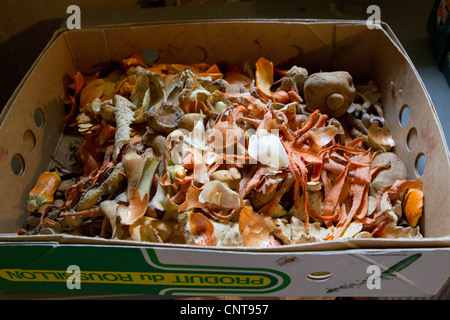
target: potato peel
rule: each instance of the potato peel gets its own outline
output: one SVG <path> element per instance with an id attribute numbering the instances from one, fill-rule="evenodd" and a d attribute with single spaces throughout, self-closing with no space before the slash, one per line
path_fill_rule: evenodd
<path id="1" fill-rule="evenodd" d="M 146 65 L 140 56 L 134 55 L 115 65 L 120 67 L 104 77 L 76 73 L 69 87 L 68 103 L 71 108 L 65 120 L 82 139 L 72 150 L 78 169 L 64 168 L 58 163 L 60 173 L 68 172 L 72 180 L 64 189 L 55 192 L 55 203 L 30 214 L 29 225 L 20 233 L 62 232 L 107 238 L 164 243 L 178 243 L 213 246 L 267 247 L 354 238 L 401 237 L 420 237 L 419 223 L 423 210 L 422 180 L 407 180 L 406 168 L 394 152 L 395 142 L 384 118 L 377 84 L 354 85 L 351 75 L 346 71 L 324 72 L 309 75 L 305 68 L 293 66 L 288 71 L 279 69 L 273 62 L 262 57 L 254 63 L 231 64 L 226 72 L 222 72 L 219 64 L 188 64 L 165 63 Z M 69 216 L 78 221 L 65 228 L 57 221 L 67 221 Z M 46 216 L 43 220 L 36 216 L 39 212 Z M 404 227 L 405 217 L 410 227 Z"/>

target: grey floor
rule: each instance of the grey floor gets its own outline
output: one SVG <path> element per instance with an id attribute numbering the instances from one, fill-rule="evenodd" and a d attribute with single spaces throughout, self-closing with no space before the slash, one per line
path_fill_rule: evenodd
<path id="1" fill-rule="evenodd" d="M 398 38 L 414 64 L 431 97 L 441 123 L 447 141 L 450 141 L 450 88 L 443 74 L 437 66 L 431 49 L 426 26 L 434 1 L 430 0 L 410 0 L 406 2 L 401 0 L 332 0 L 328 1 L 318 0 L 254 0 L 232 3 L 216 3 L 194 6 L 172 7 L 162 7 L 125 12 L 118 12 L 89 15 L 85 15 L 82 22 L 84 26 L 115 23 L 207 19 L 216 18 L 285 18 L 310 19 L 348 19 L 365 20 L 371 15 L 366 13 L 368 5 L 379 5 L 381 14 L 381 20 L 389 25 Z"/>

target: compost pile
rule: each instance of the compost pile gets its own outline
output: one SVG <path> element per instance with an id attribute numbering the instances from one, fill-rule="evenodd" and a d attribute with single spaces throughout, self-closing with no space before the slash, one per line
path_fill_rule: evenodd
<path id="1" fill-rule="evenodd" d="M 223 246 L 265 247 L 352 238 L 421 238 L 418 222 L 423 210 L 422 181 L 408 180 L 405 166 L 395 153 L 395 144 L 384 117 L 377 84 L 372 81 L 356 85 L 350 74 L 344 71 L 308 74 L 308 70 L 297 66 L 284 70 L 275 67 L 271 61 L 261 58 L 253 64 L 248 63 L 229 65 L 224 72 L 216 65 L 146 64 L 140 56 L 134 55 L 120 62 L 120 67 L 107 74 L 76 74 L 70 86 L 68 101 L 67 127 L 78 131 L 83 143 L 73 150 L 78 163 L 70 168 L 57 164 L 41 174 L 33 190 L 27 192 L 25 225 L 17 232 L 22 235 L 63 233 L 81 236 L 166 243 Z"/>

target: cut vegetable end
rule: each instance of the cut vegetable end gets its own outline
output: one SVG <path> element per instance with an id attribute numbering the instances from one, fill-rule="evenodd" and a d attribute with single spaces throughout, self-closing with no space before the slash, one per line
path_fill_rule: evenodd
<path id="1" fill-rule="evenodd" d="M 274 73 L 273 72 L 273 63 L 263 58 L 260 58 L 256 63 L 256 85 L 259 90 L 265 95 L 267 96 L 271 96 L 272 94 L 270 87 L 272 86 Z"/>
<path id="2" fill-rule="evenodd" d="M 131 190 L 130 188 L 130 203 L 128 211 L 129 211 L 129 214 L 125 223 L 126 224 L 132 224 L 138 219 L 144 216 L 146 212 L 148 205 L 148 199 L 149 195 L 147 194 L 146 194 L 141 198 L 138 191 L 136 189 L 132 188 Z"/>

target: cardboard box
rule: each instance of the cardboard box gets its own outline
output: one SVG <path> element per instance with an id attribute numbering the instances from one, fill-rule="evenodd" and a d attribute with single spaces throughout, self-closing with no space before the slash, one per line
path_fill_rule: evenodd
<path id="1" fill-rule="evenodd" d="M 432 49 L 438 64 L 442 71 L 450 44 L 450 0 L 435 0 L 433 8 L 428 21 L 427 28 L 430 39 Z"/>
<path id="2" fill-rule="evenodd" d="M 450 87 L 450 42 L 448 48 L 443 64 L 443 72 L 446 79 Z"/>
<path id="3" fill-rule="evenodd" d="M 368 29 L 365 21 L 261 20 L 215 20 L 198 22 L 183 22 L 95 27 L 72 31 L 61 30 L 57 32 L 21 83 L 0 116 L 0 191 L 4 200 L 0 212 L 0 290 L 13 291 L 174 294 L 201 295 L 300 296 L 425 296 L 435 294 L 448 277 L 450 268 L 450 221 L 448 211 L 450 199 L 447 195 L 450 169 L 447 145 L 438 119 L 429 96 L 412 63 L 388 26 L 383 23 L 379 29 Z M 386 119 L 397 144 L 396 153 L 404 160 L 410 179 L 416 179 L 421 171 L 422 155 L 426 160 L 425 169 L 420 178 L 424 183 L 425 207 L 420 226 L 424 239 L 351 239 L 273 248 L 224 248 L 146 243 L 60 235 L 54 236 L 17 236 L 16 231 L 22 219 L 26 190 L 30 190 L 41 172 L 47 169 L 53 153 L 61 143 L 65 97 L 63 79 L 77 71 L 88 73 L 96 71 L 103 65 L 139 53 L 146 49 L 158 50 L 160 61 L 182 63 L 205 63 L 256 61 L 261 55 L 280 67 L 296 65 L 306 67 L 310 73 L 321 71 L 346 70 L 358 81 L 375 80 L 379 85 Z M 406 124 L 400 125 L 400 117 L 405 107 L 409 107 L 410 117 Z"/>

